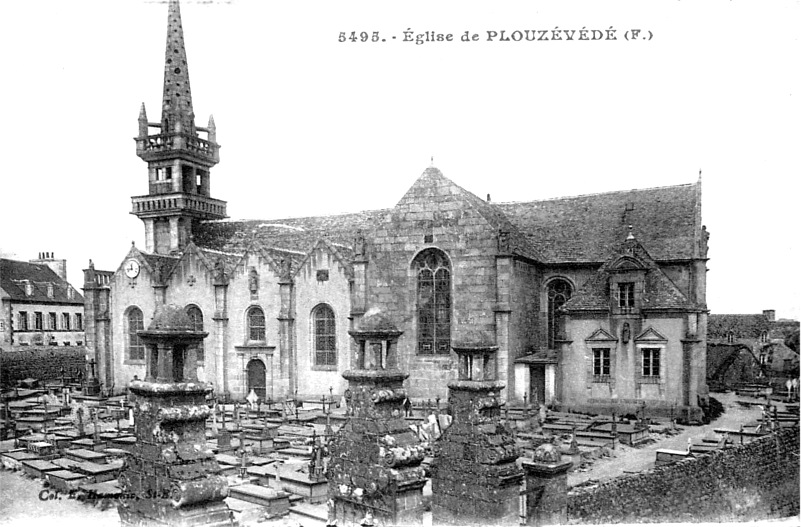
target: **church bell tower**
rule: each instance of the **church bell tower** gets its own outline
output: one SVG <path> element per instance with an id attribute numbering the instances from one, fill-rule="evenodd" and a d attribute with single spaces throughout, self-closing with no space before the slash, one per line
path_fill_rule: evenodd
<path id="1" fill-rule="evenodd" d="M 226 202 L 212 198 L 210 192 L 210 168 L 219 162 L 219 146 L 216 142 L 216 129 L 213 117 L 210 117 L 206 129 L 195 125 L 179 1 L 169 0 L 169 6 L 161 121 L 148 123 L 144 102 L 140 108 L 138 137 L 135 138 L 137 155 L 148 163 L 148 195 L 132 197 L 132 213 L 145 223 L 146 252 L 164 254 L 182 250 L 189 241 L 194 224 L 202 220 L 221 219 L 226 217 Z"/>

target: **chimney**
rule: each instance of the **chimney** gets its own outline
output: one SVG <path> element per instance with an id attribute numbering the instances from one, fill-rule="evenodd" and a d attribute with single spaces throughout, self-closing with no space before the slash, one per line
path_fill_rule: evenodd
<path id="1" fill-rule="evenodd" d="M 763 314 L 767 319 L 770 323 L 775 321 L 775 310 L 769 309 L 771 310 L 763 310 Z"/>
<path id="2" fill-rule="evenodd" d="M 53 252 L 39 252 L 39 258 L 35 260 L 30 260 L 30 263 L 46 265 L 62 279 L 66 281 L 67 279 L 66 259 L 55 259 Z"/>

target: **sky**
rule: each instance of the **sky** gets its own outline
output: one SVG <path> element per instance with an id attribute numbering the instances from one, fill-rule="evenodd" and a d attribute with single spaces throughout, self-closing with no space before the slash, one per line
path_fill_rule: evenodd
<path id="1" fill-rule="evenodd" d="M 801 67 L 801 4 L 797 1 L 459 1 L 349 2 L 343 1 L 183 0 L 182 15 L 194 107 L 199 127 L 214 114 L 221 161 L 211 172 L 212 196 L 225 201 L 233 219 L 276 219 L 392 207 L 432 161 L 448 178 L 479 196 L 505 202 L 692 183 L 703 173 L 703 220 L 710 232 L 707 301 L 712 313 L 755 313 L 774 308 L 778 317 L 801 319 L 798 263 L 798 181 L 801 170 Z M 131 196 L 147 194 L 147 165 L 134 154 L 138 112 L 144 101 L 150 122 L 160 120 L 167 4 L 151 0 L 18 0 L 0 6 L 1 138 L 3 158 L 0 180 L 0 254 L 28 261 L 44 250 L 68 260 L 68 279 L 79 288 L 89 259 L 100 269 L 117 269 L 132 243 L 144 249 L 144 227 L 131 211 Z M 452 34 L 453 41 L 404 42 L 406 34 Z M 515 31 L 537 30 L 537 41 L 513 41 Z M 591 40 L 580 40 L 583 28 Z"/>

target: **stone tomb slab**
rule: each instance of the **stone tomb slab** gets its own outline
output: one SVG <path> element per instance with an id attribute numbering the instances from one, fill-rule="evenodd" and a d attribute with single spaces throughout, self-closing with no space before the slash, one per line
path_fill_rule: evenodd
<path id="1" fill-rule="evenodd" d="M 122 437 L 118 437 L 110 441 L 110 446 L 128 451 L 130 452 L 133 448 L 137 441 L 134 436 L 124 436 Z"/>
<path id="2" fill-rule="evenodd" d="M 265 515 L 265 508 L 257 504 L 228 496 L 224 501 L 233 513 L 238 525 L 244 526 L 249 525 L 256 525 Z"/>
<path id="3" fill-rule="evenodd" d="M 263 466 L 273 462 L 273 460 L 263 457 L 258 456 L 248 457 L 248 466 Z"/>
<path id="4" fill-rule="evenodd" d="M 64 457 L 53 459 L 53 460 L 50 462 L 62 469 L 67 470 L 72 470 L 75 465 L 79 463 L 78 461 Z"/>
<path id="5" fill-rule="evenodd" d="M 37 442 L 29 443 L 27 447 L 29 451 L 45 459 L 59 457 L 55 452 L 55 447 L 53 443 L 45 441 L 39 441 Z"/>
<path id="6" fill-rule="evenodd" d="M 309 449 L 293 447 L 289 447 L 281 450 L 281 453 L 292 457 L 306 460 L 311 459 L 311 450 Z"/>
<path id="7" fill-rule="evenodd" d="M 318 503 L 325 502 L 327 498 L 328 483 L 326 479 L 313 480 L 309 478 L 308 474 L 295 470 L 289 465 L 281 467 L 280 472 L 280 482 L 278 482 L 275 474 L 276 466 L 274 464 L 261 467 L 253 467 L 252 475 L 259 475 L 261 484 L 287 491 L 305 498 L 312 503 Z M 257 474 L 263 472 L 264 476 Z"/>
<path id="8" fill-rule="evenodd" d="M 106 455 L 109 461 L 117 459 L 122 460 L 126 458 L 128 454 L 127 450 L 116 448 L 106 448 L 102 453 Z"/>
<path id="9" fill-rule="evenodd" d="M 81 473 L 91 477 L 91 481 L 95 483 L 100 483 L 116 479 L 123 464 L 120 460 L 115 462 L 102 464 L 90 462 L 81 462 L 76 464 L 73 471 Z"/>
<path id="10" fill-rule="evenodd" d="M 23 468 L 21 462 L 25 460 L 40 459 L 40 457 L 26 450 L 21 450 L 17 451 L 7 452 L 0 455 L 0 459 L 4 467 L 9 470 L 19 470 Z"/>
<path id="11" fill-rule="evenodd" d="M 100 452 L 96 452 L 92 450 L 84 449 L 73 449 L 64 451 L 64 455 L 68 458 L 80 462 L 88 461 L 96 463 L 106 463 L 106 455 Z"/>
<path id="12" fill-rule="evenodd" d="M 264 486 L 269 486 L 268 469 L 272 472 L 268 465 L 263 465 L 259 466 L 249 466 L 247 469 L 247 475 L 257 478 L 258 483 Z"/>
<path id="13" fill-rule="evenodd" d="M 118 498 L 122 493 L 120 488 L 116 479 L 112 480 L 94 483 L 88 483 L 80 485 L 79 489 L 87 494 L 87 501 L 91 502 L 98 499 L 111 499 Z"/>
<path id="14" fill-rule="evenodd" d="M 265 509 L 265 513 L 268 518 L 272 518 L 282 516 L 288 513 L 289 509 L 289 497 L 288 493 L 270 488 L 252 484 L 244 484 L 229 488 L 229 494 L 231 497 L 259 505 Z"/>
<path id="15" fill-rule="evenodd" d="M 35 443 L 44 442 L 47 440 L 46 435 L 41 433 L 33 433 L 18 438 L 18 443 L 20 447 L 30 450 L 29 446 Z"/>
<path id="16" fill-rule="evenodd" d="M 58 491 L 68 493 L 71 491 L 78 489 L 79 486 L 86 483 L 90 483 L 89 476 L 68 470 L 55 470 L 57 471 L 47 472 L 45 476 L 49 485 Z"/>
<path id="17" fill-rule="evenodd" d="M 663 449 L 659 449 L 656 451 L 655 466 L 659 466 L 672 463 L 686 459 L 695 457 L 693 454 L 685 450 Z"/>
<path id="18" fill-rule="evenodd" d="M 44 478 L 45 473 L 63 469 L 50 461 L 42 459 L 28 459 L 21 462 L 23 469 L 29 476 L 42 479 Z"/>
<path id="19" fill-rule="evenodd" d="M 327 506 L 324 504 L 312 504 L 303 502 L 295 503 L 290 506 L 290 518 L 297 520 L 298 524 L 308 527 L 322 527 L 326 525 L 328 520 L 327 513 Z"/>
<path id="20" fill-rule="evenodd" d="M 72 448 L 92 450 L 93 451 L 100 452 L 107 447 L 107 443 L 104 441 L 100 441 L 96 442 L 92 439 L 88 438 L 81 439 L 75 440 L 70 443 Z"/>

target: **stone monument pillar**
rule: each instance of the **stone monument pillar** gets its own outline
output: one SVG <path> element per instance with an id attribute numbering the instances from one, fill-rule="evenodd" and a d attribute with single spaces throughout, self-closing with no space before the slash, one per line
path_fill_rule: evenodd
<path id="1" fill-rule="evenodd" d="M 566 523 L 567 499 L 567 472 L 572 466 L 572 462 L 562 460 L 559 448 L 547 442 L 536 449 L 532 459 L 524 459 L 522 464 L 526 477 L 526 525 L 558 525 Z"/>
<path id="2" fill-rule="evenodd" d="M 407 395 L 402 383 L 409 375 L 399 371 L 396 344 L 401 332 L 380 312 L 370 310 L 364 315 L 358 329 L 349 332 L 356 342 L 355 368 L 342 374 L 349 382 L 349 387 L 345 394 L 349 419 L 334 436 L 329 446 L 330 460 L 326 474 L 329 484 L 329 524 L 335 523 L 340 527 L 370 523 L 374 525 L 421 525 L 423 512 L 422 491 L 426 481 L 421 463 L 425 454 L 424 447 L 404 419 L 402 405 Z"/>
<path id="3" fill-rule="evenodd" d="M 208 333 L 194 331 L 192 322 L 181 307 L 167 304 L 158 310 L 147 330 L 137 332 L 147 346 L 146 379 L 130 381 L 129 388 L 134 408 L 134 424 L 137 441 L 119 476 L 123 499 L 118 509 L 122 525 L 218 526 L 234 525 L 232 514 L 223 500 L 229 494 L 225 476 L 218 475 L 219 467 L 213 453 L 205 445 L 205 420 L 212 414 L 204 399 L 213 386 L 197 381 L 196 346 Z"/>
<path id="4" fill-rule="evenodd" d="M 457 354 L 459 363 L 459 379 L 449 383 L 449 405 L 453 421 L 434 445 L 435 457 L 432 465 L 433 515 L 434 524 L 459 525 L 517 525 L 519 521 L 519 489 L 524 473 L 515 465 L 519 454 L 513 432 L 501 423 L 501 403 L 500 392 L 505 386 L 496 380 L 496 354 L 498 347 L 493 345 L 490 335 L 468 331 L 464 338 L 454 343 L 452 347 Z"/>

